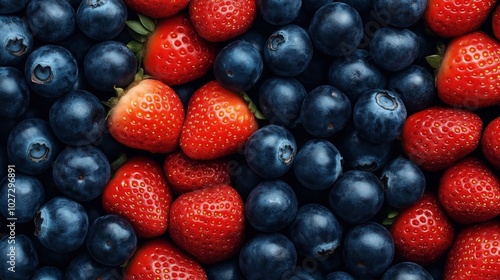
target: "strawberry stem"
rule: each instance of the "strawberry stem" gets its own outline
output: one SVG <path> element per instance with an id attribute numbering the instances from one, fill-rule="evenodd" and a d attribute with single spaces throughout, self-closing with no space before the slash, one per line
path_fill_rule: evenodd
<path id="1" fill-rule="evenodd" d="M 240 94 L 247 104 L 249 109 L 253 113 L 256 118 L 260 120 L 264 120 L 266 119 L 262 112 L 259 111 L 257 107 L 257 106 L 245 92 L 241 92 Z"/>

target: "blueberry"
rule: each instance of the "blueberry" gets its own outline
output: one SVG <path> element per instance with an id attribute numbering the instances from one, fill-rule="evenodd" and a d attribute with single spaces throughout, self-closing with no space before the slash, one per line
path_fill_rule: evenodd
<path id="1" fill-rule="evenodd" d="M 401 262 L 392 265 L 386 270 L 382 276 L 381 280 L 405 279 L 426 280 L 433 280 L 434 278 L 420 265 L 416 263 L 412 262 Z"/>
<path id="2" fill-rule="evenodd" d="M 29 1 L 30 0 L 19 0 L 15 1 L 9 0 L 0 0 L 0 15 L 3 15 L 14 14 L 21 11 L 25 8 Z"/>
<path id="3" fill-rule="evenodd" d="M 366 92 L 358 99 L 353 109 L 353 123 L 360 136 L 372 142 L 377 143 L 391 142 L 397 139 L 400 135 L 407 116 L 406 108 L 400 96 L 392 91 L 380 89 L 374 89 Z"/>
<path id="4" fill-rule="evenodd" d="M 5 66 L 12 66 L 17 65 L 27 57 L 32 50 L 34 42 L 33 41 L 33 36 L 26 21 L 21 18 L 22 17 L 5 15 L 0 15 L 0 65 Z"/>
<path id="5" fill-rule="evenodd" d="M 416 65 L 410 65 L 410 66 L 400 71 L 393 73 L 389 78 L 387 89 L 396 93 L 399 94 L 409 114 L 422 110 L 431 106 L 433 103 L 436 96 L 435 81 L 433 74 L 424 67 Z"/>
<path id="6" fill-rule="evenodd" d="M 394 258 L 395 249 L 394 248 L 394 242 L 388 229 L 380 224 L 373 222 L 369 222 L 360 225 L 356 225 L 348 231 L 344 239 L 343 255 L 344 257 L 344 265 L 347 272 L 360 279 L 371 279 L 382 275 L 390 266 Z"/>
<path id="7" fill-rule="evenodd" d="M 342 2 L 347 4 L 351 6 L 355 9 L 357 10 L 360 15 L 363 15 L 371 11 L 373 7 L 372 1 L 362 0 L 341 0 L 337 2 Z"/>
<path id="8" fill-rule="evenodd" d="M 231 175 L 231 179 L 232 185 L 238 192 L 244 201 L 246 200 L 250 192 L 260 183 L 264 180 L 264 179 L 253 171 L 249 166 L 245 159 L 238 159 L 234 162 L 235 164 L 232 169 Z"/>
<path id="9" fill-rule="evenodd" d="M 0 104 L 2 104 L 0 111 L 0 118 L 16 118 L 22 115 L 27 110 L 30 98 L 30 89 L 24 78 L 24 76 L 17 68 L 11 67 L 0 67 Z"/>
<path id="10" fill-rule="evenodd" d="M 215 79 L 224 87 L 235 92 L 241 92 L 250 89 L 259 79 L 263 71 L 263 59 L 258 50 L 251 43 L 241 40 L 237 40 L 228 44 L 223 48 L 219 52 L 215 58 L 213 66 Z"/>
<path id="11" fill-rule="evenodd" d="M 34 36 L 44 42 L 53 43 L 62 41 L 70 37 L 76 29 L 76 24 L 75 11 L 71 5 L 67 0 L 31 0 L 28 4 L 26 10 L 26 17 L 30 28 Z"/>
<path id="12" fill-rule="evenodd" d="M 137 71 L 137 62 L 133 52 L 122 43 L 117 41 L 103 41 L 92 46 L 85 55 L 83 67 L 86 79 L 92 87 L 101 91 L 112 91 L 114 87 L 125 87 L 131 82 L 132 82 Z"/>
<path id="13" fill-rule="evenodd" d="M 326 275 L 326 276 L 325 280 L 357 280 L 352 275 L 344 271 L 335 271 Z"/>
<path id="14" fill-rule="evenodd" d="M 76 19 L 77 25 L 82 32 L 89 37 L 101 41 L 114 39 L 125 27 L 128 14 L 126 5 L 124 4 L 123 0 L 90 0 L 86 1 L 81 1 L 76 11 Z"/>
<path id="15" fill-rule="evenodd" d="M 248 31 L 234 38 L 234 40 L 242 40 L 249 43 L 255 47 L 259 52 L 262 56 L 266 39 L 262 33 L 258 31 L 256 27 L 251 27 Z"/>
<path id="16" fill-rule="evenodd" d="M 329 85 L 322 85 L 315 88 L 306 95 L 301 106 L 300 118 L 300 122 L 306 131 L 313 136 L 318 137 L 330 137 L 342 130 L 347 124 L 351 117 L 352 106 L 346 94 L 334 87 Z"/>
<path id="17" fill-rule="evenodd" d="M 343 228 L 336 216 L 327 208 L 321 204 L 313 203 L 302 205 L 298 210 L 296 216 L 288 228 L 287 235 L 294 245 L 299 255 L 320 260 L 324 260 L 334 252 L 340 244 L 342 239 Z"/>
<path id="18" fill-rule="evenodd" d="M 347 4 L 339 2 L 331 2 L 324 5 L 316 11 L 311 20 L 308 29 L 311 40 L 314 46 L 320 51 L 326 54 L 334 57 L 345 56 L 353 52 L 359 45 L 363 36 L 363 25 L 361 17 L 357 11 L 351 6 Z"/>
<path id="19" fill-rule="evenodd" d="M 289 77 L 298 75 L 305 70 L 312 58 L 314 52 L 312 43 L 306 30 L 298 25 L 293 24 L 289 24 L 276 29 L 268 38 L 263 53 L 264 61 L 269 69 L 274 73 L 281 76 Z"/>
<path id="20" fill-rule="evenodd" d="M 422 197 L 426 187 L 426 179 L 421 169 L 413 162 L 408 159 L 401 156 L 398 157 L 391 160 L 382 171 L 380 178 L 384 185 L 385 193 L 385 200 L 390 206 L 398 208 L 405 208 L 411 206 Z"/>
<path id="21" fill-rule="evenodd" d="M 300 148 L 294 160 L 293 168 L 296 179 L 305 187 L 314 190 L 323 190 L 332 186 L 332 185 L 342 173 L 342 156 L 336 147 L 330 142 L 324 139 L 311 139 Z"/>
<path id="22" fill-rule="evenodd" d="M 43 45 L 34 50 L 28 57 L 25 65 L 24 74 L 27 81 L 32 90 L 38 94 L 45 97 L 53 98 L 62 96 L 70 91 L 74 86 L 78 78 L 78 63 L 71 53 L 63 47 L 58 45 Z"/>
<path id="23" fill-rule="evenodd" d="M 320 272 L 316 270 L 312 270 L 305 268 L 299 267 L 301 268 L 296 269 L 293 273 L 289 278 L 286 279 L 290 280 L 324 280 L 323 276 Z"/>
<path id="24" fill-rule="evenodd" d="M 239 267 L 239 260 L 236 256 L 232 258 L 218 262 L 214 264 L 206 265 L 204 268 L 208 279 L 227 280 L 247 280 L 244 276 Z"/>
<path id="25" fill-rule="evenodd" d="M 370 172 L 358 170 L 349 170 L 342 175 L 334 184 L 330 190 L 329 195 L 329 204 L 335 214 L 344 221 L 350 224 L 358 224 L 366 222 L 375 216 L 382 207 L 384 200 L 383 185 L 377 176 Z"/>
<path id="26" fill-rule="evenodd" d="M 2 248 L 2 254 L 0 254 L 0 279 L 19 280 L 23 280 L 30 279 L 39 267 L 39 257 L 33 240 L 25 234 L 18 233 L 16 234 L 14 229 L 9 229 L 15 232 L 9 235 L 5 235 L 0 238 L 0 248 Z"/>
<path id="27" fill-rule="evenodd" d="M 43 246 L 49 247 L 55 251 L 63 253 L 73 251 L 79 248 L 85 241 L 89 225 L 88 216 L 83 206 L 77 202 L 65 197 L 59 196 L 51 199 L 42 206 L 34 220 L 36 229 L 34 234 Z"/>
<path id="28" fill-rule="evenodd" d="M 83 64 L 84 58 L 88 50 L 99 41 L 97 41 L 85 35 L 81 30 L 77 28 L 73 34 L 69 38 L 57 43 L 64 47 L 71 52 L 77 61 L 80 68 Z"/>
<path id="29" fill-rule="evenodd" d="M 84 280 L 89 279 L 112 280 L 120 279 L 122 278 L 118 268 L 117 267 L 107 266 L 100 263 L 93 259 L 88 252 L 84 251 L 74 257 L 67 267 L 65 273 L 65 280 Z"/>
<path id="30" fill-rule="evenodd" d="M 43 266 L 38 269 L 35 273 L 31 279 L 32 280 L 63 280 L 64 278 L 64 273 L 60 268 L 53 266 Z"/>
<path id="31" fill-rule="evenodd" d="M 378 88 L 385 88 L 386 86 L 387 79 L 384 73 L 372 60 L 368 51 L 363 49 L 358 49 L 351 53 L 350 55 L 338 58 L 331 62 L 328 69 L 328 84 L 329 84 L 339 89 L 347 95 L 353 105 L 363 93 L 371 89 Z"/>
<path id="32" fill-rule="evenodd" d="M 66 144 L 75 146 L 92 144 L 97 142 L 101 138 L 106 127 L 106 110 L 98 98 L 90 92 L 82 90 L 75 90 L 68 93 L 54 102 L 49 111 L 49 122 L 54 133 L 60 140 Z"/>
<path id="33" fill-rule="evenodd" d="M 411 65 L 417 58 L 419 50 L 419 42 L 416 34 L 408 29 L 388 26 L 379 29 L 375 32 L 369 46 L 369 51 L 375 63 L 383 69 L 389 71 L 399 71 Z"/>
<path id="34" fill-rule="evenodd" d="M 0 212 L 6 219 L 15 217 L 17 223 L 26 223 L 32 221 L 33 219 L 44 202 L 45 197 L 43 184 L 35 176 L 27 175 L 17 172 L 18 173 L 8 173 L 12 175 L 8 177 L 7 176 L 0 180 Z M 15 208 L 11 206 L 15 204 Z"/>
<path id="35" fill-rule="evenodd" d="M 292 167 L 295 156 L 296 155 L 297 147 L 294 137 L 290 131 L 284 127 L 272 124 L 270 124 L 260 128 L 248 138 L 244 148 L 244 155 L 248 165 L 255 173 L 264 178 L 271 179 L 278 178 L 286 173 Z"/>
<path id="36" fill-rule="evenodd" d="M 427 0 L 373 0 L 373 8 L 376 14 L 381 18 L 387 19 L 387 23 L 393 26 L 398 27 L 409 27 L 417 23 L 422 17 L 424 13 L 427 6 Z"/>
<path id="37" fill-rule="evenodd" d="M 295 125 L 299 117 L 302 103 L 307 93 L 303 85 L 297 79 L 289 77 L 272 76 L 266 79 L 261 83 L 259 91 L 259 104 L 262 112 L 268 121 L 272 124 L 281 125 L 287 127 L 291 127 Z"/>
<path id="38" fill-rule="evenodd" d="M 280 233 L 260 233 L 249 240 L 245 243 L 240 251 L 239 258 L 240 268 L 245 277 L 249 280 L 274 279 L 287 279 L 293 272 L 295 268 L 297 260 L 297 252 L 292 242 L 287 237 Z"/>
<path id="39" fill-rule="evenodd" d="M 31 175 L 38 175 L 50 169 L 52 164 L 60 150 L 60 143 L 57 138 L 53 133 L 48 122 L 39 118 L 28 118 L 18 123 L 12 130 L 8 138 L 7 147 L 8 156 L 10 163 L 16 165 L 16 169 L 21 172 Z"/>
<path id="40" fill-rule="evenodd" d="M 258 184 L 249 194 L 245 203 L 245 213 L 248 223 L 259 231 L 266 232 L 276 232 L 286 227 L 294 218 L 298 207 L 298 203 L 296 195 L 289 184 L 281 180 L 267 180 Z"/>
<path id="41" fill-rule="evenodd" d="M 264 20 L 274 25 L 283 25 L 288 24 L 295 20 L 299 14 L 302 4 L 302 0 L 256 0 L 257 7 L 260 13 Z"/>
<path id="42" fill-rule="evenodd" d="M 68 146 L 60 152 L 53 164 L 53 178 L 55 183 L 60 191 L 70 198 L 79 201 L 89 201 L 99 196 L 103 191 L 111 176 L 111 169 L 110 164 L 103 152 L 99 149 L 93 146 L 82 146 L 78 147 Z"/>

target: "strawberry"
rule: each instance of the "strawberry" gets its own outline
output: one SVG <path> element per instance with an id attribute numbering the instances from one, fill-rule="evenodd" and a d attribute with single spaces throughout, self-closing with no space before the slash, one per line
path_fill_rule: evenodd
<path id="1" fill-rule="evenodd" d="M 129 85 L 125 90 L 119 90 L 118 97 L 110 100 L 108 104 L 112 106 L 107 117 L 107 121 L 110 134 L 119 142 L 129 147 L 140 149 L 155 153 L 165 153 L 170 152 L 177 148 L 185 113 L 183 105 L 178 95 L 170 87 L 158 80 L 154 79 L 140 79 L 141 72 L 136 76 L 136 80 Z"/>
<path id="2" fill-rule="evenodd" d="M 426 171 L 437 171 L 445 168 L 474 151 L 479 144 L 483 123 L 481 119 L 476 113 L 461 109 L 441 106 L 434 106 L 415 113 L 409 116 L 404 124 L 401 139 L 403 149 L 410 159 Z"/>
<path id="3" fill-rule="evenodd" d="M 232 154 L 238 151 L 244 144 L 250 135 L 258 129 L 258 123 L 256 118 L 253 113 L 254 103 L 247 104 L 246 98 L 237 93 L 224 88 L 217 81 L 213 80 L 202 86 L 193 93 L 188 104 L 185 121 L 181 133 L 179 144 L 184 153 L 189 157 L 195 159 L 201 159 L 205 160 L 218 158 Z"/>
<path id="4" fill-rule="evenodd" d="M 200 263 L 204 264 L 215 263 L 229 258 L 237 254 L 244 240 L 244 228 L 245 224 L 244 213 L 244 205 L 240 196 L 236 190 L 228 185 L 218 185 L 185 193 L 175 199 L 171 206 L 170 215 L 169 233 L 174 243 L 195 257 Z"/>
<path id="5" fill-rule="evenodd" d="M 180 194 L 191 191 L 204 188 L 212 185 L 227 184 L 231 184 L 231 177 L 228 160 L 224 158 L 204 161 L 194 160 L 188 157 L 182 152 L 182 151 L 179 151 L 168 154 L 165 159 L 163 167 L 168 183 L 176 194 Z"/>
<path id="6" fill-rule="evenodd" d="M 127 160 L 122 166 L 117 169 L 115 173 L 106 186 L 102 195 L 102 203 L 104 210 L 108 213 L 112 213 L 121 215 L 128 219 L 134 228 L 138 237 L 149 238 L 159 236 L 167 232 L 169 210 L 173 199 L 172 194 L 160 165 L 152 159 L 148 157 L 137 156 Z"/>
<path id="7" fill-rule="evenodd" d="M 437 93 L 440 99 L 447 104 L 457 107 L 463 107 L 470 110 L 492 106 L 500 103 L 500 83 L 498 78 L 498 74 L 500 70 L 500 43 L 482 31 L 479 31 L 458 37 L 451 41 L 446 48 L 436 72 L 436 81 Z"/>
<path id="8" fill-rule="evenodd" d="M 151 280 L 162 279 L 191 280 L 204 280 L 208 279 L 205 271 L 199 263 L 176 246 L 169 240 L 162 238 L 156 238 L 147 241 L 139 247 L 134 255 L 130 260 L 126 266 L 123 275 L 123 279 Z"/>
<path id="9" fill-rule="evenodd" d="M 486 221 L 500 215 L 500 180 L 487 165 L 476 157 L 468 157 L 461 160 L 445 170 L 441 177 L 438 189 L 438 196 L 441 204 L 450 218 L 459 223 L 467 224 Z"/>
<path id="10" fill-rule="evenodd" d="M 188 6 L 189 0 L 163 0 L 159 1 L 141 0 L 123 0 L 127 7 L 143 15 L 153 18 L 163 18 L 172 16 L 176 14 Z"/>
<path id="11" fill-rule="evenodd" d="M 456 239 L 451 247 L 445 262 L 443 280 L 485 280 L 500 279 L 500 221 L 489 221 L 469 226 L 463 229 L 457 234 Z"/>
<path id="12" fill-rule="evenodd" d="M 251 27 L 257 15 L 257 8 L 255 0 L 216 0 L 212 1 L 200 0 L 191 0 L 189 4 L 189 15 L 191 20 L 199 35 L 209 41 L 214 42 L 221 42 L 226 41 L 244 33 Z"/>
<path id="13" fill-rule="evenodd" d="M 433 263 L 445 255 L 453 240 L 454 234 L 454 228 L 452 223 L 446 215 L 439 203 L 438 199 L 435 194 L 426 191 L 421 199 L 411 206 L 402 210 L 394 220 L 390 227 L 390 231 L 394 240 L 396 255 L 400 258 L 407 261 L 412 261 L 422 265 L 425 265 Z"/>
<path id="14" fill-rule="evenodd" d="M 495 9 L 493 13 L 492 20 L 492 27 L 493 33 L 496 38 L 496 39 L 500 40 L 500 5 L 498 5 Z"/>
<path id="15" fill-rule="evenodd" d="M 487 124 L 482 136 L 480 146 L 481 144 L 481 149 L 483 154 L 486 158 L 495 168 L 500 170 L 500 117 L 497 117 Z"/>
<path id="16" fill-rule="evenodd" d="M 472 1 L 466 0 L 429 0 L 427 3 L 427 7 L 424 13 L 424 20 L 430 30 L 440 37 L 450 38 L 459 36 L 476 30 L 485 22 L 489 15 L 495 4 L 495 0 L 476 0 Z"/>

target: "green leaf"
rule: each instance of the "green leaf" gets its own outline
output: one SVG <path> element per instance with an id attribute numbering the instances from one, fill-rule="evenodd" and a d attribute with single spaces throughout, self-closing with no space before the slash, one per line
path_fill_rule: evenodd
<path id="1" fill-rule="evenodd" d="M 142 52 L 143 48 L 143 46 L 140 42 L 134 41 L 130 41 L 127 45 L 128 48 L 134 53 Z"/>
<path id="2" fill-rule="evenodd" d="M 245 92 L 241 92 L 241 95 L 248 105 L 248 107 L 255 117 L 260 120 L 264 120 L 266 119 L 263 113 L 259 111 L 256 105 L 251 99 Z"/>
<path id="3" fill-rule="evenodd" d="M 127 22 L 126 20 L 126 25 L 132 30 L 136 33 L 142 35 L 146 36 L 151 32 L 143 26 L 141 22 L 137 21 L 129 20 Z"/>
<path id="4" fill-rule="evenodd" d="M 155 24 L 154 20 L 150 18 L 140 14 L 138 14 L 139 20 L 145 29 L 146 28 L 149 32 L 153 32 L 155 29 Z"/>
<path id="5" fill-rule="evenodd" d="M 433 54 L 435 55 L 430 55 L 426 57 L 426 60 L 429 65 L 434 69 L 438 69 L 440 67 L 442 60 L 442 59 L 441 55 L 437 54 Z"/>

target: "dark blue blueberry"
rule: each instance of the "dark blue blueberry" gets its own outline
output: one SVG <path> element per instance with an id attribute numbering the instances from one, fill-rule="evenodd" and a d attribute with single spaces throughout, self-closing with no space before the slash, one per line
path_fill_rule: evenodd
<path id="1" fill-rule="evenodd" d="M 119 271 L 119 268 L 110 266 L 103 265 L 92 258 L 89 253 L 84 251 L 76 256 L 72 260 L 67 267 L 65 273 L 65 280 L 83 280 L 92 279 L 109 280 L 113 280 L 122 279 L 122 276 Z"/>
<path id="2" fill-rule="evenodd" d="M 28 107 L 22 115 L 16 118 L 0 118 L 0 123 L 2 123 L 2 126 L 0 126 L 0 143 L 6 144 L 10 133 L 15 126 L 22 121 L 29 118 L 46 118 L 45 110 L 46 110 L 45 106 L 40 106 L 41 104 L 36 100 L 37 95 L 30 95 L 30 101 Z M 46 98 L 41 98 L 44 99 Z"/>
<path id="3" fill-rule="evenodd" d="M 330 142 L 324 139 L 311 139 L 300 148 L 294 160 L 293 167 L 295 177 L 304 187 L 314 190 L 323 190 L 332 186 L 332 185 L 342 173 L 342 168 L 343 160 L 342 156 L 336 147 Z"/>
<path id="4" fill-rule="evenodd" d="M 0 0 L 0 15 L 5 15 L 14 14 L 21 11 L 25 8 L 29 1 L 30 0 L 19 0 L 15 1 L 9 0 Z"/>
<path id="5" fill-rule="evenodd" d="M 116 214 L 106 214 L 93 221 L 88 231 L 86 242 L 86 247 L 90 255 L 98 262 L 110 266 L 118 266 L 124 264 L 135 252 L 137 248 L 137 237 L 133 227 L 124 217 Z"/>
<path id="6" fill-rule="evenodd" d="M 326 275 L 325 279 L 323 280 L 357 280 L 352 275 L 344 271 L 335 271 Z"/>
<path id="7" fill-rule="evenodd" d="M 390 161 L 383 170 L 380 177 L 384 185 L 385 195 L 385 200 L 390 206 L 398 208 L 405 208 L 411 206 L 422 197 L 426 187 L 426 179 L 421 169 L 413 162 L 408 159 L 401 156 L 398 157 Z"/>
<path id="8" fill-rule="evenodd" d="M 377 176 L 370 172 L 359 170 L 349 170 L 342 175 L 334 184 L 329 193 L 329 204 L 335 214 L 344 221 L 350 224 L 358 224 L 366 222 L 375 216 L 382 207 L 384 200 L 383 185 Z"/>
<path id="9" fill-rule="evenodd" d="M 231 179 L 232 185 L 238 192 L 244 201 L 246 200 L 250 192 L 260 183 L 264 180 L 264 179 L 253 171 L 248 165 L 248 164 L 244 158 L 234 161 L 234 165 L 232 166 L 231 173 Z"/>
<path id="10" fill-rule="evenodd" d="M 362 49 L 358 49 L 349 55 L 335 59 L 329 66 L 328 71 L 328 84 L 338 88 L 347 95 L 353 105 L 361 95 L 370 89 L 379 88 L 385 88 L 387 79 L 384 73 L 372 60 L 368 51 Z"/>
<path id="11" fill-rule="evenodd" d="M 71 52 L 77 61 L 79 66 L 81 67 L 83 66 L 84 58 L 88 50 L 99 41 L 90 38 L 84 34 L 81 30 L 77 28 L 73 34 L 69 38 L 58 43 L 60 45 L 64 47 Z"/>
<path id="12" fill-rule="evenodd" d="M 286 279 L 291 280 L 324 280 L 324 278 L 320 271 L 307 269 L 308 268 L 298 267 L 289 278 Z"/>
<path id="13" fill-rule="evenodd" d="M 350 120 L 352 111 L 352 106 L 347 95 L 338 89 L 330 85 L 322 85 L 315 88 L 307 94 L 301 107 L 300 118 L 300 122 L 306 131 L 313 136 L 318 137 L 330 137 L 342 130 Z"/>
<path id="14" fill-rule="evenodd" d="M 24 74 L 28 84 L 34 92 L 42 96 L 50 98 L 54 98 L 62 96 L 72 90 L 78 78 L 78 63 L 71 53 L 63 47 L 58 45 L 44 45 L 32 51 L 28 57 L 25 65 Z"/>
<path id="15" fill-rule="evenodd" d="M 308 27 L 309 35 L 314 46 L 320 51 L 328 55 L 336 57 L 341 56 L 345 56 L 353 52 L 358 46 L 363 36 L 363 25 L 361 17 L 357 11 L 351 6 L 347 4 L 339 2 L 331 2 L 318 9 L 312 18 Z"/>
<path id="16" fill-rule="evenodd" d="M 74 32 L 76 28 L 76 23 L 75 10 L 67 0 L 31 0 L 28 4 L 26 10 L 26 18 L 33 35 L 40 40 L 47 43 L 55 43 L 69 38 Z"/>
<path id="17" fill-rule="evenodd" d="M 239 262 L 240 268 L 245 277 L 249 280 L 276 279 L 287 279 L 293 272 L 295 268 L 297 260 L 297 252 L 292 242 L 287 237 L 280 233 L 262 233 L 253 237 L 244 244 L 239 254 Z"/>
<path id="18" fill-rule="evenodd" d="M 263 19 L 271 24 L 276 25 L 283 25 L 288 24 L 295 20 L 298 15 L 302 5 L 302 0 L 256 0 L 257 7 Z"/>
<path id="19" fill-rule="evenodd" d="M 358 279 L 371 279 L 382 275 L 390 266 L 394 258 L 395 249 L 394 248 L 394 242 L 388 229 L 380 224 L 372 222 L 367 223 L 355 226 L 348 231 L 344 239 L 344 245 L 343 249 L 344 263 L 346 271 Z"/>
<path id="20" fill-rule="evenodd" d="M 103 191 L 111 176 L 111 169 L 110 164 L 103 152 L 98 148 L 89 145 L 76 147 L 68 146 L 63 150 L 59 154 L 54 162 L 52 171 L 54 181 L 60 191 L 70 198 L 79 201 L 89 201 L 99 196 Z"/>
<path id="21" fill-rule="evenodd" d="M 17 65 L 27 57 L 33 48 L 33 36 L 26 21 L 21 18 L 22 17 L 5 15 L 0 15 L 0 65 L 5 66 L 12 66 Z"/>
<path id="22" fill-rule="evenodd" d="M 89 224 L 87 213 L 82 205 L 75 201 L 65 197 L 60 196 L 52 198 L 48 201 L 40 208 L 39 212 L 34 221 L 36 226 L 35 235 L 38 240 L 43 246 L 48 247 L 57 252 L 64 253 L 74 251 L 84 244 L 88 230 Z"/>
<path id="23" fill-rule="evenodd" d="M 314 52 L 312 43 L 306 30 L 298 25 L 292 24 L 288 24 L 276 30 L 268 37 L 263 53 L 265 65 L 275 74 L 287 77 L 296 76 L 305 70 L 312 59 L 313 54 Z"/>
<path id="24" fill-rule="evenodd" d="M 89 37 L 101 41 L 113 39 L 124 29 L 128 14 L 126 5 L 124 4 L 123 0 L 91 0 L 87 1 L 81 1 L 76 11 L 76 19 L 77 25 L 82 32 Z"/>
<path id="25" fill-rule="evenodd" d="M 357 10 L 360 15 L 363 15 L 367 13 L 372 10 L 373 6 L 372 1 L 362 0 L 340 0 L 337 2 L 342 2 L 347 4 L 351 6 L 355 9 Z"/>
<path id="26" fill-rule="evenodd" d="M 49 122 L 54 133 L 60 140 L 66 144 L 75 146 L 92 144 L 97 142 L 101 138 L 106 127 L 106 110 L 98 98 L 90 92 L 82 90 L 76 90 L 68 93 L 54 102 L 49 111 Z"/>
<path id="27" fill-rule="evenodd" d="M 0 255 L 0 279 L 19 280 L 23 280 L 30 279 L 39 267 L 39 257 L 33 240 L 25 234 L 18 233 L 16 234 L 15 228 L 11 228 L 8 226 L 12 223 L 7 222 L 7 230 L 11 233 L 0 238 L 0 248 L 2 248 L 2 252 Z"/>
<path id="28" fill-rule="evenodd" d="M 53 266 L 43 266 L 38 269 L 31 279 L 32 280 L 63 280 L 64 278 L 64 272 L 60 268 Z"/>
<path id="29" fill-rule="evenodd" d="M 259 52 L 262 56 L 263 52 L 264 46 L 266 42 L 266 39 L 262 33 L 258 31 L 255 27 L 252 27 L 246 32 L 236 37 L 234 40 L 242 40 L 247 42 L 253 45 Z"/>
<path id="30" fill-rule="evenodd" d="M 45 197 L 43 184 L 35 177 L 30 175 L 26 175 L 15 171 L 15 167 L 12 168 L 7 176 L 0 180 L 0 211 L 5 218 L 16 218 L 17 223 L 31 222 L 44 202 Z M 1 167 L 7 169 L 6 165 Z"/>
<path id="31" fill-rule="evenodd" d="M 413 113 L 429 107 L 433 104 L 436 96 L 434 75 L 424 67 L 416 65 L 410 65 L 410 66 L 400 71 L 393 73 L 389 78 L 387 89 L 399 94 L 404 103 L 408 113 Z"/>
<path id="32" fill-rule="evenodd" d="M 288 237 L 294 245 L 299 255 L 320 260 L 324 260 L 334 252 L 340 244 L 342 239 L 343 228 L 336 216 L 327 208 L 320 204 L 314 203 L 310 203 L 302 206 L 298 209 L 296 217 L 291 223 L 288 228 Z"/>
<path id="33" fill-rule="evenodd" d="M 412 262 L 402 262 L 391 265 L 385 272 L 382 276 L 381 280 L 402 280 L 406 279 L 419 280 L 434 280 L 434 278 L 420 265 L 416 263 Z"/>
<path id="34" fill-rule="evenodd" d="M 220 50 L 215 59 L 213 65 L 215 78 L 223 87 L 236 92 L 241 92 L 250 89 L 259 79 L 263 71 L 263 59 L 258 50 L 250 43 L 242 40 L 238 40 L 230 43 Z"/>
<path id="35" fill-rule="evenodd" d="M 286 127 L 290 127 L 294 126 L 300 114 L 302 103 L 307 93 L 303 85 L 296 78 L 286 77 L 274 76 L 264 80 L 260 85 L 259 94 L 259 104 L 262 112 L 268 121 L 272 124 L 281 125 Z"/>
<path id="36" fill-rule="evenodd" d="M 103 91 L 113 91 L 114 86 L 125 88 L 133 79 L 137 71 L 137 62 L 133 52 L 122 43 L 117 41 L 103 41 L 93 46 L 85 55 L 83 69 L 88 82 L 94 88 Z"/>
<path id="37" fill-rule="evenodd" d="M 244 276 L 239 267 L 239 261 L 238 257 L 234 257 L 227 260 L 221 261 L 214 264 L 207 265 L 204 267 L 208 280 L 246 280 L 245 276 Z"/>
<path id="38" fill-rule="evenodd" d="M 387 19 L 387 23 L 393 26 L 398 27 L 409 27 L 413 25 L 420 20 L 424 13 L 427 6 L 427 0 L 373 0 L 373 8 L 375 12 L 379 17 Z"/>
<path id="39" fill-rule="evenodd" d="M 16 169 L 21 172 L 31 175 L 38 175 L 50 169 L 51 165 L 57 156 L 61 148 L 60 143 L 57 138 L 53 133 L 48 122 L 39 118 L 28 118 L 18 123 L 12 130 L 9 136 L 7 144 L 7 150 L 10 163 L 16 165 Z"/>
<path id="40" fill-rule="evenodd" d="M 419 42 L 416 34 L 408 29 L 387 26 L 377 30 L 374 34 L 369 46 L 369 51 L 373 59 L 373 61 L 383 69 L 389 71 L 399 71 L 411 65 L 417 58 L 419 51 Z"/>
<path id="41" fill-rule="evenodd" d="M 291 132 L 284 127 L 272 124 L 270 124 L 260 128 L 247 139 L 244 150 L 244 154 L 246 161 L 249 166 L 255 173 L 264 178 L 271 179 L 279 178 L 291 169 L 297 150 L 297 146 L 294 137 Z"/>
<path id="42" fill-rule="evenodd" d="M 264 232 L 276 232 L 286 227 L 294 219 L 298 207 L 298 203 L 296 195 L 289 184 L 281 180 L 267 180 L 260 183 L 251 191 L 246 200 L 245 205 L 245 213 L 248 223 L 258 230 Z"/>
<path id="43" fill-rule="evenodd" d="M 406 108 L 400 96 L 392 91 L 380 89 L 374 89 L 366 92 L 358 99 L 353 109 L 353 123 L 360 136 L 372 142 L 377 143 L 391 142 L 397 139 L 400 135 L 407 116 Z"/>
<path id="44" fill-rule="evenodd" d="M 30 96 L 30 90 L 28 84 L 27 84 L 21 71 L 13 67 L 0 67 L 0 104 L 3 104 L 0 108 L 0 118 L 16 118 L 22 115 L 28 107 Z"/>

